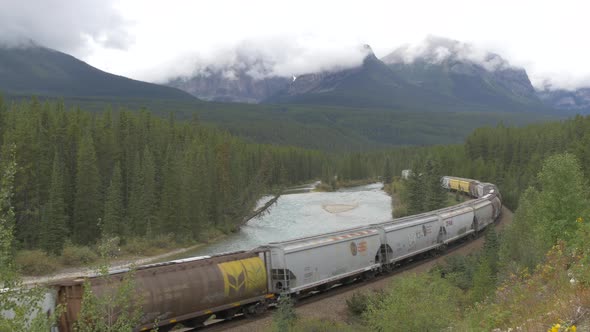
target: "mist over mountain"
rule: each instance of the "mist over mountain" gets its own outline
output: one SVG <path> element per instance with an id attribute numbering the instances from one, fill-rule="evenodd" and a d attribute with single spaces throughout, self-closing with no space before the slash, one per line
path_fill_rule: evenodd
<path id="1" fill-rule="evenodd" d="M 525 69 L 513 66 L 498 54 L 475 49 L 471 45 L 448 39 L 436 37 L 429 37 L 422 43 L 416 46 L 406 46 L 398 49 L 382 59 L 395 72 L 405 78 L 408 82 L 424 89 L 446 95 L 468 103 L 483 104 L 494 107 L 535 106 L 541 105 Z"/>
<path id="2" fill-rule="evenodd" d="M 191 95 L 183 91 L 173 88 L 135 80 L 101 71 L 70 55 L 29 42 L 15 47 L 0 47 L 0 92 L 12 95 L 30 95 L 68 97 L 74 96 L 132 98 L 165 99 L 196 100 Z"/>
<path id="3" fill-rule="evenodd" d="M 222 65 L 211 65 L 198 69 L 192 77 L 178 77 L 169 81 L 167 85 L 183 90 L 201 99 L 209 101 L 235 102 L 258 103 L 286 88 L 292 79 L 278 76 L 273 73 L 272 63 L 260 56 L 254 57 L 239 54 L 233 62 Z"/>
<path id="4" fill-rule="evenodd" d="M 134 80 L 101 71 L 69 55 L 28 42 L 15 47 L 0 47 L 0 91 L 9 94 L 31 95 L 112 97 L 125 98 L 157 98 L 191 100 L 191 95 L 207 101 L 315 105 L 427 111 L 525 111 L 546 110 L 550 108 L 570 110 L 586 110 L 590 105 L 588 88 L 572 91 L 547 89 L 535 91 L 525 70 L 511 64 L 500 55 L 475 48 L 469 44 L 438 37 L 429 37 L 421 44 L 400 47 L 381 59 L 377 58 L 368 45 L 355 48 L 346 55 L 353 58 L 341 65 L 321 61 L 313 66 L 298 64 L 292 56 L 267 50 L 257 50 L 253 45 L 241 48 L 210 65 L 199 64 L 190 75 L 180 76 L 168 82 L 168 87 Z M 358 54 L 365 55 L 359 61 Z M 316 71 L 303 72 L 309 68 Z"/>
<path id="5" fill-rule="evenodd" d="M 502 108 L 461 100 L 454 95 L 425 88 L 403 72 L 396 71 L 375 56 L 368 46 L 363 47 L 366 55 L 358 66 L 335 67 L 293 77 L 272 76 L 277 66 L 252 56 L 236 67 L 211 66 L 198 72 L 200 76 L 197 80 L 186 79 L 185 83 L 192 83 L 198 91 L 210 93 L 211 100 L 260 102 L 256 104 L 200 102 L 190 94 L 174 88 L 133 80 L 101 71 L 69 55 L 33 44 L 26 47 L 0 49 L 0 93 L 13 97 L 37 95 L 51 98 L 64 98 L 65 104 L 100 111 L 109 106 L 136 109 L 146 107 L 161 115 L 173 110 L 180 118 L 191 119 L 196 113 L 202 121 L 217 125 L 237 135 L 263 143 L 288 144 L 331 150 L 351 150 L 392 145 L 435 144 L 460 142 L 474 127 L 495 124 L 500 120 L 508 124 L 521 124 L 542 119 L 553 114 L 527 113 L 518 110 L 539 111 L 539 107 L 523 108 L 522 104 L 514 103 Z"/>
<path id="6" fill-rule="evenodd" d="M 255 57 L 235 56 L 231 65 L 204 67 L 191 76 L 172 80 L 167 84 L 179 88 L 205 100 L 277 103 L 286 103 L 430 110 L 465 110 L 471 108 L 510 111 L 531 110 L 535 108 L 546 108 L 538 96 L 525 70 L 512 65 L 500 55 L 473 47 L 472 45 L 449 39 L 437 37 L 428 37 L 420 44 L 403 46 L 379 60 L 368 45 L 362 47 L 364 58 L 358 65 L 341 68 L 337 66 L 324 70 L 288 74 L 284 70 L 277 74 L 278 59 L 266 57 L 262 53 Z"/>
<path id="7" fill-rule="evenodd" d="M 306 74 L 298 76 L 291 83 L 287 89 L 268 99 L 264 102 L 275 103 L 314 104 L 362 107 L 378 107 L 387 108 L 391 107 L 418 108 L 426 107 L 431 103 L 436 103 L 442 106 L 451 105 L 451 101 L 447 98 L 436 93 L 428 93 L 409 84 L 400 76 L 389 68 L 373 54 L 369 46 L 365 45 L 368 54 L 360 66 L 348 69 Z"/>
<path id="8" fill-rule="evenodd" d="M 175 76 L 168 80 L 166 84 L 184 90 L 201 99 L 212 101 L 226 101 L 256 103 L 261 102 L 286 89 L 295 78 L 303 74 L 339 71 L 357 67 L 361 65 L 369 50 L 364 47 L 352 47 L 344 49 L 335 49 L 329 45 L 318 45 L 318 49 L 310 50 L 297 44 L 297 42 L 271 40 L 266 42 L 254 41 L 243 42 L 235 48 L 221 49 L 214 53 L 207 56 L 198 56 L 192 61 L 182 61 L 193 68 L 184 68 L 185 74 Z"/>
<path id="9" fill-rule="evenodd" d="M 537 91 L 537 94 L 542 101 L 548 105 L 556 109 L 581 111 L 584 112 L 590 112 L 590 87 L 588 88 L 582 88 L 571 91 L 562 89 L 555 90 L 545 89 Z"/>

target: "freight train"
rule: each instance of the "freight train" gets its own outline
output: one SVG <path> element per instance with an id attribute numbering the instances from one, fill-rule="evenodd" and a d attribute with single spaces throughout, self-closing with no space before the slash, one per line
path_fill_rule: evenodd
<path id="1" fill-rule="evenodd" d="M 442 187 L 470 195 L 473 199 L 451 207 L 338 232 L 268 244 L 249 251 L 243 251 L 211 256 L 205 256 L 142 266 L 136 269 L 134 278 L 137 293 L 141 295 L 143 318 L 134 331 L 145 331 L 157 326 L 160 331 L 167 331 L 178 323 L 188 326 L 198 326 L 214 315 L 218 318 L 230 319 L 239 314 L 252 315 L 261 313 L 274 304 L 279 296 L 301 297 L 331 288 L 336 285 L 373 277 L 378 274 L 390 271 L 403 262 L 414 259 L 421 255 L 444 250 L 449 244 L 478 234 L 500 216 L 502 206 L 500 193 L 495 185 L 468 179 L 446 176 L 441 179 Z M 127 270 L 112 272 L 110 284 L 106 284 L 104 278 L 90 277 L 54 282 L 46 299 L 47 311 L 52 311 L 56 304 L 65 305 L 65 311 L 60 317 L 57 329 L 61 332 L 71 331 L 80 311 L 84 281 L 88 280 L 94 293 L 100 295 L 124 276 Z"/>

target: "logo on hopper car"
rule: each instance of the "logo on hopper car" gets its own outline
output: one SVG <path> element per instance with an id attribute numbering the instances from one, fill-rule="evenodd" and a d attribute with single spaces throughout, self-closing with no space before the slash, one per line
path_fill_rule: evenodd
<path id="1" fill-rule="evenodd" d="M 358 255 L 357 254 L 357 246 L 355 242 L 351 242 L 350 245 L 351 254 L 354 256 Z"/>
<path id="2" fill-rule="evenodd" d="M 264 262 L 258 257 L 253 257 L 244 259 L 226 262 L 218 264 L 218 267 L 223 277 L 224 283 L 224 292 L 226 296 L 231 297 L 244 295 L 244 294 L 256 292 L 264 288 L 266 284 L 266 272 Z"/>
<path id="3" fill-rule="evenodd" d="M 358 252 L 362 255 L 366 255 L 367 249 L 367 243 L 366 241 L 362 241 L 358 243 L 357 248 Z"/>
<path id="4" fill-rule="evenodd" d="M 236 275 L 238 276 L 228 274 L 227 276 L 228 280 L 229 296 L 234 296 L 243 293 L 245 290 L 245 276 L 243 271 Z"/>

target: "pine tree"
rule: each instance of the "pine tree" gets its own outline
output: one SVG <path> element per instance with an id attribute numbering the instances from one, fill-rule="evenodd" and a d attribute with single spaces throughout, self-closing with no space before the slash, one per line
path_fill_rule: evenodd
<path id="1" fill-rule="evenodd" d="M 475 271 L 473 278 L 473 284 L 471 296 L 474 301 L 482 301 L 487 296 L 493 292 L 495 288 L 495 275 L 494 275 L 491 267 L 490 262 L 486 257 L 482 257 L 479 262 Z"/>
<path id="2" fill-rule="evenodd" d="M 383 174 L 383 179 L 385 184 L 391 184 L 392 180 L 393 180 L 392 171 L 390 160 L 388 157 L 385 162 Z"/>
<path id="3" fill-rule="evenodd" d="M 15 155 L 15 145 L 10 145 L 3 153 L 0 159 L 0 250 L 0 282 L 0 287 L 4 287 L 9 286 L 14 276 L 11 273 L 14 266 L 13 257 L 14 259 L 13 250 L 15 215 L 13 203 L 14 191 L 14 181 L 17 167 Z"/>
<path id="4" fill-rule="evenodd" d="M 491 226 L 486 231 L 484 241 L 483 255 L 488 262 L 490 266 L 491 273 L 495 277 L 498 271 L 499 252 L 500 242 L 497 232 L 495 231 L 495 227 Z"/>
<path id="5" fill-rule="evenodd" d="M 408 201 L 408 213 L 412 215 L 419 213 L 424 211 L 425 201 L 425 189 L 424 178 L 422 174 L 417 172 L 412 172 L 407 181 Z"/>
<path id="6" fill-rule="evenodd" d="M 104 238 L 113 237 L 117 235 L 121 235 L 121 229 L 123 224 L 124 210 L 122 192 L 122 181 L 119 163 L 116 163 L 113 170 L 113 174 L 107 193 L 104 209 L 104 216 L 102 220 L 102 234 Z"/>
<path id="7" fill-rule="evenodd" d="M 1 93 L 0 96 L 0 132 L 4 133 L 5 132 L 6 132 L 5 128 L 6 108 L 4 103 L 4 99 Z M 0 146 L 2 146 L 3 142 L 3 135 L 0 135 Z"/>
<path id="8" fill-rule="evenodd" d="M 130 179 L 128 206 L 128 218 L 129 220 L 128 233 L 133 235 L 144 234 L 145 230 L 145 214 L 143 202 L 144 197 L 144 179 L 141 165 L 139 151 L 134 156 L 129 164 L 130 173 L 128 175 L 128 179 Z"/>
<path id="9" fill-rule="evenodd" d="M 49 200 L 47 206 L 47 211 L 42 241 L 43 248 L 48 252 L 56 254 L 60 253 L 66 240 L 67 228 L 67 218 L 64 194 L 63 165 L 59 154 L 56 152 L 54 157 L 49 196 Z"/>
<path id="10" fill-rule="evenodd" d="M 146 144 L 143 154 L 142 173 L 143 171 L 143 199 L 142 206 L 144 211 L 146 235 L 149 236 L 156 218 L 156 195 L 157 191 L 156 174 L 156 167 L 153 155 Z"/>
<path id="11" fill-rule="evenodd" d="M 101 213 L 102 202 L 100 194 L 100 180 L 97 166 L 96 157 L 93 140 L 90 133 L 86 133 L 82 139 L 78 150 L 76 184 L 76 190 L 72 236 L 73 241 L 80 244 L 87 244 L 95 241 L 99 235 L 99 231 L 98 224 Z"/>
<path id="12" fill-rule="evenodd" d="M 160 234 L 166 234 L 174 232 L 179 223 L 179 211 L 178 207 L 180 200 L 180 177 L 177 157 L 172 147 L 169 146 L 166 155 L 166 159 L 162 168 L 162 181 L 161 198 L 158 217 L 159 221 L 158 230 Z"/>
<path id="13" fill-rule="evenodd" d="M 444 207 L 446 199 L 446 191 L 442 186 L 440 181 L 441 177 L 440 171 L 438 163 L 431 160 L 427 160 L 425 167 L 424 176 L 425 195 L 424 210 L 426 211 L 435 210 Z"/>
<path id="14" fill-rule="evenodd" d="M 22 281 L 15 269 L 13 247 L 14 236 L 15 210 L 13 205 L 14 191 L 14 184 L 17 167 L 14 144 L 9 144 L 0 157 L 0 289 L 0 331 L 25 331 L 38 332 L 49 331 L 56 320 L 57 313 L 39 314 L 45 311 L 41 306 L 45 299 L 46 289 L 32 285 L 23 286 Z"/>

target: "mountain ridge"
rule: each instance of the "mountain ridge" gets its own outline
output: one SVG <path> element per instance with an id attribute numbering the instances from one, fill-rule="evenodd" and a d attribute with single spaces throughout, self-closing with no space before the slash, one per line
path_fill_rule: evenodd
<path id="1" fill-rule="evenodd" d="M 311 104 L 341 106 L 416 109 L 421 110 L 462 111 L 472 108 L 486 110 L 531 111 L 538 108 L 549 108 L 539 97 L 524 69 L 513 66 L 498 54 L 478 51 L 468 44 L 444 38 L 430 37 L 417 49 L 401 47 L 379 60 L 368 45 L 363 46 L 367 55 L 358 67 L 329 70 L 298 75 L 294 79 L 276 76 L 248 77 L 248 73 L 253 65 L 264 64 L 264 59 L 257 59 L 258 63 L 236 62 L 232 67 L 217 69 L 217 75 L 199 75 L 198 82 L 208 87 L 203 91 L 184 89 L 194 95 L 209 100 L 288 104 Z M 225 70 L 233 70 L 237 77 L 225 80 L 219 75 Z M 171 80 L 170 85 L 184 88 Z M 257 90 L 254 94 L 248 95 L 248 90 Z M 263 88 L 250 88 L 260 84 Z M 241 68 L 237 72 L 234 67 Z M 187 79 L 195 81 L 195 77 Z"/>
<path id="2" fill-rule="evenodd" d="M 573 90 L 557 89 L 553 90 L 547 89 L 537 90 L 537 94 L 542 101 L 556 109 L 574 111 L 579 111 L 585 113 L 590 112 L 590 87 L 583 87 Z"/>
<path id="3" fill-rule="evenodd" d="M 72 97 L 111 97 L 197 100 L 193 96 L 183 91 L 171 87 L 135 80 L 105 72 L 65 53 L 37 45 L 29 45 L 21 47 L 0 47 L 0 91 L 7 94 L 24 95 L 38 95 Z"/>

